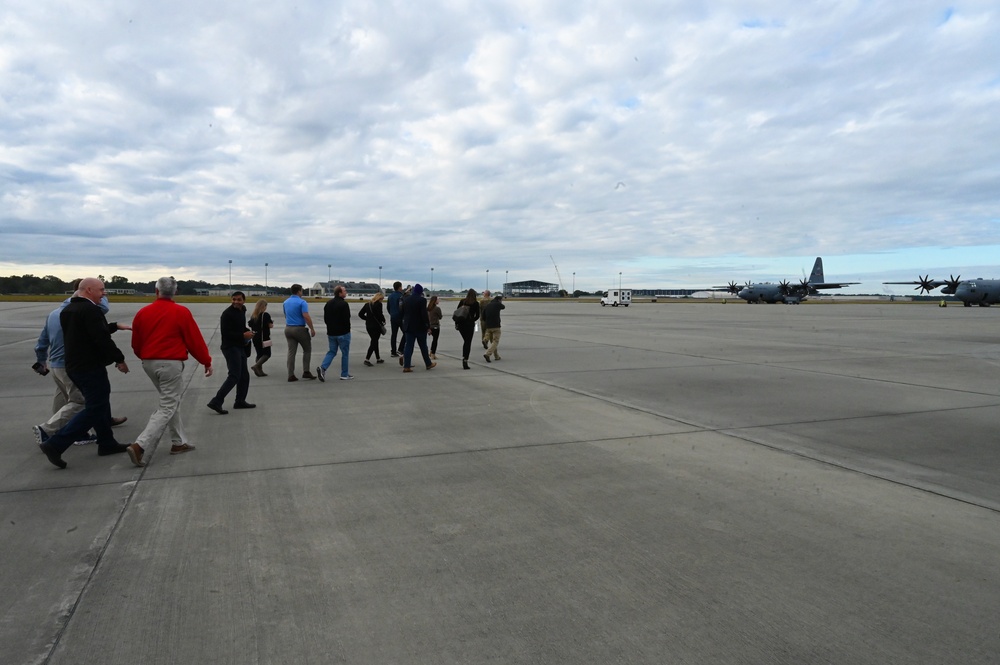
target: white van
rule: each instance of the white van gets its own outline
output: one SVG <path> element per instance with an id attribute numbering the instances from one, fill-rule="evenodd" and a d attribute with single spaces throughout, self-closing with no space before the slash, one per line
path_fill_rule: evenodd
<path id="1" fill-rule="evenodd" d="M 631 302 L 632 296 L 631 290 L 619 289 L 610 289 L 607 293 L 600 301 L 602 306 L 610 305 L 614 307 L 621 305 L 627 308 Z"/>

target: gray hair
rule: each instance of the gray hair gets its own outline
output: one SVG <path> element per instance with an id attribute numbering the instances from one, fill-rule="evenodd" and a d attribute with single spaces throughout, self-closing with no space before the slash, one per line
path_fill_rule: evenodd
<path id="1" fill-rule="evenodd" d="M 174 277 L 170 276 L 166 276 L 158 279 L 156 283 L 156 288 L 161 297 L 170 298 L 174 297 L 176 295 L 178 286 Z"/>

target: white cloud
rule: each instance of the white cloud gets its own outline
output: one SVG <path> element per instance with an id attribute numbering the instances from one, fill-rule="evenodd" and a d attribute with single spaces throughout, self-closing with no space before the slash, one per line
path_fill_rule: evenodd
<path id="1" fill-rule="evenodd" d="M 747 259 L 765 267 L 822 253 L 832 257 L 893 253 L 903 248 L 1000 246 L 998 210 L 1000 55 L 996 9 L 981 1 L 946 10 L 924 3 L 725 3 L 709 6 L 644 2 L 360 3 L 174 3 L 162 6 L 112 0 L 88 7 L 16 0 L 0 21 L 0 227 L 6 242 L 0 273 L 59 273 L 59 266 L 93 266 L 93 272 L 154 276 L 175 264 L 218 281 L 232 261 L 254 275 L 267 260 L 275 274 L 306 283 L 324 278 L 323 264 L 334 263 L 342 277 L 374 279 L 378 271 L 412 282 L 434 265 L 437 284 L 469 286 L 491 266 L 518 279 L 552 279 L 551 254 L 582 288 L 599 288 L 611 274 L 633 268 L 649 286 L 740 279 L 742 275 L 705 273 Z"/>

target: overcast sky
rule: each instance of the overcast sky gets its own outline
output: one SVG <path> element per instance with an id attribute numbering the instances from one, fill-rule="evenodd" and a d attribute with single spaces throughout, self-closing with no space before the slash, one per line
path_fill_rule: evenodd
<path id="1" fill-rule="evenodd" d="M 137 280 L 167 275 L 225 283 L 247 281 L 272 284 L 311 283 L 332 278 L 377 281 L 421 282 L 441 288 L 478 288 L 524 279 L 558 282 L 592 291 L 615 284 L 648 288 L 801 277 L 822 254 L 828 280 L 864 281 L 860 291 L 881 292 L 884 279 L 915 279 L 918 274 L 1000 277 L 1000 6 L 991 2 L 685 2 L 637 0 L 482 1 L 180 0 L 169 2 L 6 0 L 0 12 L 0 274 L 121 275 Z"/>

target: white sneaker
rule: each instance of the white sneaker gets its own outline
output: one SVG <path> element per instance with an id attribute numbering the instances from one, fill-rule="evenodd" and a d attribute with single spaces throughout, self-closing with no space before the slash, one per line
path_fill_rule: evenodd
<path id="1" fill-rule="evenodd" d="M 341 375 L 340 380 L 352 380 L 354 379 L 353 375 L 349 375 L 347 376 L 342 376 Z"/>

